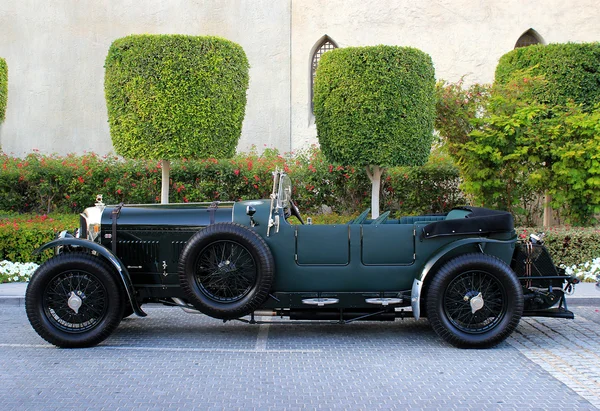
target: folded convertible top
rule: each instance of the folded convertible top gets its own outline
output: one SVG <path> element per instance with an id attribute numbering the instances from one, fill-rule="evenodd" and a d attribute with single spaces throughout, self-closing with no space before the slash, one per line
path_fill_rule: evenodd
<path id="1" fill-rule="evenodd" d="M 463 218 L 449 219 L 433 222 L 423 228 L 423 234 L 424 238 L 432 238 L 442 236 L 473 234 L 484 235 L 493 233 L 510 232 L 514 230 L 514 224 L 512 215 L 508 212 L 476 207 L 459 207 L 454 210 L 462 210 L 470 212 Z"/>

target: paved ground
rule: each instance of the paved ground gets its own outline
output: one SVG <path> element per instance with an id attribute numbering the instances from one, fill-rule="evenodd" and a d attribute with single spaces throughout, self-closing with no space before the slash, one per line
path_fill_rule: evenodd
<path id="1" fill-rule="evenodd" d="M 578 317 L 573 321 L 553 319 L 525 319 L 507 342 L 488 350 L 458 350 L 439 340 L 425 321 L 406 320 L 389 323 L 356 323 L 344 326 L 326 325 L 283 324 L 254 326 L 233 322 L 225 323 L 199 315 L 187 314 L 176 308 L 146 307 L 149 318 L 126 318 L 113 336 L 96 348 L 71 350 L 53 348 L 38 337 L 28 323 L 22 306 L 0 303 L 0 409 L 115 409 L 119 408 L 244 409 L 446 409 L 593 409 L 600 406 L 600 305 L 574 306 L 570 307 Z"/>

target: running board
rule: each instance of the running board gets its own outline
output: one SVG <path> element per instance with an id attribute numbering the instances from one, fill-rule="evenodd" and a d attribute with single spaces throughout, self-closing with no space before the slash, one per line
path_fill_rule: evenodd
<path id="1" fill-rule="evenodd" d="M 546 317 L 555 318 L 570 319 L 574 319 L 574 313 L 564 308 L 550 308 L 552 309 L 536 310 L 524 311 L 522 317 Z"/>

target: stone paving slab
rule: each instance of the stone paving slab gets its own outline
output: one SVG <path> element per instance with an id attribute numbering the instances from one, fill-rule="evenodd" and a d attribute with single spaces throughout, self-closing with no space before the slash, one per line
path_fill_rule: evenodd
<path id="1" fill-rule="evenodd" d="M 176 308 L 145 307 L 150 317 L 125 319 L 115 333 L 100 346 L 88 349 L 58 349 L 44 342 L 30 327 L 22 307 L 1 306 L 0 314 L 0 402 L 2 410 L 23 409 L 186 409 L 445 409 L 495 409 L 584 410 L 595 409 L 598 397 L 592 384 L 587 391 L 559 378 L 561 373 L 581 383 L 593 383 L 599 325 L 595 318 L 596 310 L 591 307 L 573 307 L 579 320 L 525 319 L 509 341 L 489 350 L 461 350 L 446 344 L 437 337 L 426 321 L 367 322 L 344 325 L 286 323 L 260 326 L 214 320 L 202 315 L 187 314 Z M 531 354 L 545 358 L 547 350 L 554 357 L 569 358 L 568 365 L 557 361 L 547 366 Z"/>

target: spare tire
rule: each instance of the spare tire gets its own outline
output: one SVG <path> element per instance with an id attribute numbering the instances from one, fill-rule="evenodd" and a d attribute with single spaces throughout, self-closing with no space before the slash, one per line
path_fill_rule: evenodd
<path id="1" fill-rule="evenodd" d="M 264 303 L 268 297 L 274 279 L 274 259 L 266 242 L 255 232 L 240 224 L 225 222 L 210 225 L 193 235 L 187 243 L 180 257 L 178 273 L 182 290 L 190 303 L 198 310 L 212 317 L 222 319 L 234 319 L 250 314 Z"/>

